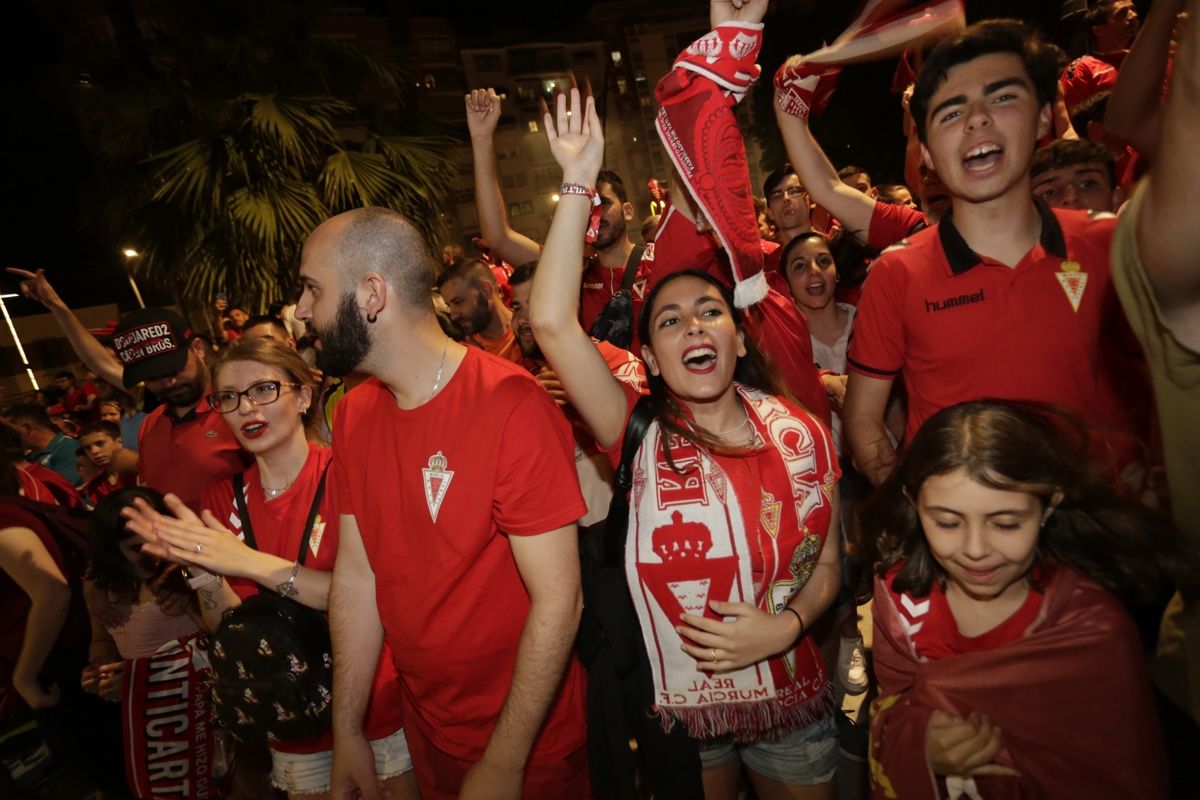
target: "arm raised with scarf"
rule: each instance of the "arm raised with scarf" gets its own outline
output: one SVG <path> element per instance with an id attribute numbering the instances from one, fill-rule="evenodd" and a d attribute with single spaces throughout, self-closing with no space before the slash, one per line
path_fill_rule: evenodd
<path id="1" fill-rule="evenodd" d="M 717 673 L 732 672 L 788 651 L 808 629 L 831 605 L 841 584 L 839 501 L 836 490 L 833 495 L 829 529 L 813 572 L 806 583 L 791 597 L 786 608 L 778 614 L 769 614 L 753 604 L 709 601 L 712 610 L 733 621 L 718 621 L 689 614 L 681 615 L 682 624 L 675 629 L 685 641 L 681 648 L 697 660 L 697 669 Z"/>
<path id="2" fill-rule="evenodd" d="M 590 197 L 580 194 L 563 193 L 560 198 L 531 289 L 529 316 L 537 343 L 559 379 L 572 404 L 602 448 L 608 449 L 618 441 L 625 427 L 628 407 L 623 389 L 578 318 L 578 304 L 582 279 L 584 235 L 592 207 Z M 547 110 L 543 118 L 552 154 L 563 169 L 563 184 L 576 184 L 594 191 L 604 152 L 602 129 L 592 97 L 582 98 L 578 89 L 570 90 L 571 112 L 569 116 L 565 94 L 556 99 L 556 121 Z"/>

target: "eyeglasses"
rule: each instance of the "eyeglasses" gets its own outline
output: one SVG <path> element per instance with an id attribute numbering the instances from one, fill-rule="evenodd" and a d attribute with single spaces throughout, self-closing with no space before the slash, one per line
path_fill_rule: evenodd
<path id="1" fill-rule="evenodd" d="M 774 190 L 768 197 L 769 202 L 784 198 L 793 199 L 801 197 L 807 194 L 806 190 L 801 187 L 790 187 L 783 190 Z"/>
<path id="2" fill-rule="evenodd" d="M 223 414 L 231 413 L 240 407 L 241 397 L 245 396 L 252 406 L 264 406 L 277 402 L 284 386 L 297 387 L 301 384 L 275 381 L 263 381 L 253 384 L 244 391 L 225 390 L 212 393 L 206 398 L 213 409 Z"/>

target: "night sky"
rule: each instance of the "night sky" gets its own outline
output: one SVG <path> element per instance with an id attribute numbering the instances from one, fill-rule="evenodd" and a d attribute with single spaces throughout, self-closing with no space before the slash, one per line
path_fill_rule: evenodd
<path id="1" fill-rule="evenodd" d="M 121 271 L 120 243 L 97 248 L 79 234 L 80 176 L 87 172 L 88 159 L 63 90 L 65 33 L 82 9 L 105 6 L 73 0 L 25 1 L 5 5 L 3 89 L 6 101 L 3 128 L 5 223 L 0 243 L 0 264 L 32 268 L 45 267 L 72 306 L 115 301 L 127 307 L 133 300 Z M 412 16 L 455 15 L 460 37 L 476 41 L 491 34 L 512 41 L 537 40 L 559 31 L 580 31 L 591 3 L 574 0 L 482 4 L 415 1 L 408 4 Z M 878 86 L 890 73 L 890 66 L 883 66 L 862 76 L 876 93 L 873 100 L 863 101 L 852 80 L 830 109 L 853 152 L 870 149 L 871 127 L 879 122 L 872 103 L 893 102 Z M 785 2 L 773 4 L 772 15 L 804 8 L 817 8 L 809 24 L 795 34 L 797 49 L 836 36 L 857 4 L 847 2 Z M 1055 33 L 1059 6 L 1055 0 L 967 0 L 970 20 L 996 16 L 1017 16 L 1040 23 L 1048 32 Z M 36 313 L 41 307 L 19 300 L 12 304 L 15 313 Z M 0 291 L 15 291 L 15 279 L 0 276 Z"/>

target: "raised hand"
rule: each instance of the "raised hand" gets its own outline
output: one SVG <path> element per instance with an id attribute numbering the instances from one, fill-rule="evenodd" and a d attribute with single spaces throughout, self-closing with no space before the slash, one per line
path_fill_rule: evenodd
<path id="1" fill-rule="evenodd" d="M 472 138 L 490 138 L 494 135 L 500 115 L 502 98 L 491 88 L 485 89 L 474 89 L 465 96 L 465 100 L 468 128 Z"/>
<path id="2" fill-rule="evenodd" d="M 221 524 L 210 511 L 206 510 L 199 517 L 173 494 L 168 494 L 163 500 L 174 516 L 160 514 L 140 498 L 121 512 L 129 528 L 146 542 L 142 550 L 150 555 L 179 563 L 191 564 L 218 575 L 244 577 L 258 553 L 248 546 Z"/>
<path id="3" fill-rule="evenodd" d="M 21 278 L 20 289 L 23 295 L 42 304 L 48 308 L 63 305 L 62 300 L 46 278 L 43 269 L 39 269 L 34 272 L 14 267 L 7 267 L 6 271 Z"/>
<path id="4" fill-rule="evenodd" d="M 710 25 L 714 28 L 724 23 L 729 22 L 757 23 L 762 21 L 767 10 L 768 0 L 711 0 L 710 5 Z"/>
<path id="5" fill-rule="evenodd" d="M 556 113 L 553 119 L 548 109 L 544 109 L 543 120 L 550 149 L 558 164 L 563 168 L 565 181 L 581 183 L 588 186 L 593 186 L 604 157 L 604 144 L 602 128 L 595 109 L 594 99 L 589 95 L 584 101 L 577 87 L 570 90 L 570 108 L 568 109 L 567 96 L 560 93 L 556 99 Z"/>

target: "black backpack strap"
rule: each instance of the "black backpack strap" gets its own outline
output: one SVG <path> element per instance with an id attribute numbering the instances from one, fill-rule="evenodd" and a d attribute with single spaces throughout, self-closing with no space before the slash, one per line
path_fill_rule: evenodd
<path id="1" fill-rule="evenodd" d="M 627 296 L 631 294 L 632 287 L 636 279 L 642 257 L 646 249 L 644 245 L 634 245 L 627 260 L 621 286 L 621 292 Z"/>
<path id="2" fill-rule="evenodd" d="M 628 494 L 632 484 L 632 462 L 654 417 L 649 396 L 643 396 L 637 401 L 628 420 L 622 445 L 621 459 L 614 476 L 614 489 L 606 523 L 604 548 L 606 564 L 614 565 L 622 563 L 626 536 L 628 529 Z"/>
<path id="3" fill-rule="evenodd" d="M 258 550 L 253 531 L 249 513 L 245 498 L 244 472 L 233 476 L 232 481 L 235 504 L 240 518 L 244 541 L 250 548 Z"/>
<path id="4" fill-rule="evenodd" d="M 305 527 L 296 561 L 303 564 L 317 515 L 324 495 L 327 475 L 331 461 L 323 469 L 305 524 Z M 245 498 L 244 479 L 244 473 L 239 473 L 232 478 L 236 505 L 242 524 L 242 530 L 246 544 L 254 549 L 258 549 L 253 532 L 251 520 Z"/>
<path id="5" fill-rule="evenodd" d="M 332 461 L 331 459 L 322 471 L 316 491 L 306 520 L 304 533 L 301 540 L 297 563 L 303 564 L 317 515 L 324 495 L 328 471 Z"/>

